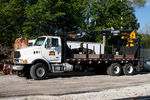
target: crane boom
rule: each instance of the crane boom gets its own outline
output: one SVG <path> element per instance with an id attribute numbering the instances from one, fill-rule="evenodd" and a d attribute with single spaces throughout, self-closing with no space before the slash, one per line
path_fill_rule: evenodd
<path id="1" fill-rule="evenodd" d="M 111 31 L 106 30 L 102 30 L 100 31 L 96 31 L 88 32 L 84 32 L 84 34 L 80 33 L 76 34 L 70 34 L 67 36 L 75 38 L 81 38 L 85 35 L 89 34 L 94 35 L 101 35 L 106 36 L 110 35 L 115 36 L 120 36 L 122 40 L 126 40 L 127 41 L 126 45 L 127 47 L 130 46 L 135 46 L 136 44 L 135 45 L 134 40 L 138 39 L 136 38 L 136 34 L 134 30 L 133 31 L 127 30 L 109 30 Z"/>

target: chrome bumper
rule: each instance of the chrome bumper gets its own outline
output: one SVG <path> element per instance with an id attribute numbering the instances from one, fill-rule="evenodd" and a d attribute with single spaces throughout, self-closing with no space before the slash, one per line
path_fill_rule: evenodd
<path id="1" fill-rule="evenodd" d="M 20 65 L 12 65 L 12 70 L 14 70 L 18 71 L 23 70 L 24 66 Z"/>

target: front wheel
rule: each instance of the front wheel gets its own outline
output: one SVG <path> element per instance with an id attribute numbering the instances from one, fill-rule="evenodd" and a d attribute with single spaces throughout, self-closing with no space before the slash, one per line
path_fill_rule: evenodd
<path id="1" fill-rule="evenodd" d="M 33 65 L 30 70 L 30 74 L 33 79 L 37 80 L 41 80 L 45 78 L 47 74 L 47 70 L 46 66 L 42 63 L 38 63 L 34 65 Z"/>

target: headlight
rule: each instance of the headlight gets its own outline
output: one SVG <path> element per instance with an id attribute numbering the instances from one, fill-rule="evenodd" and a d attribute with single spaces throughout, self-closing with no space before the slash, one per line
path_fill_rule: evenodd
<path id="1" fill-rule="evenodd" d="M 14 62 L 16 63 L 18 63 L 23 64 L 21 63 L 26 64 L 27 62 L 27 60 L 19 59 L 15 59 Z"/>

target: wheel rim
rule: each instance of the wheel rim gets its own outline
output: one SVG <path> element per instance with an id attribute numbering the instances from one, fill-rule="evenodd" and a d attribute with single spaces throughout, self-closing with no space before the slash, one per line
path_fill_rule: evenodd
<path id="1" fill-rule="evenodd" d="M 44 68 L 40 67 L 38 69 L 37 67 L 36 74 L 38 77 L 43 77 L 45 73 L 45 72 Z"/>
<path id="2" fill-rule="evenodd" d="M 133 71 L 133 67 L 132 66 L 128 66 L 127 68 L 127 72 L 130 73 L 134 72 Z"/>
<path id="3" fill-rule="evenodd" d="M 119 66 L 114 66 L 114 73 L 117 74 L 121 71 L 120 70 Z"/>

